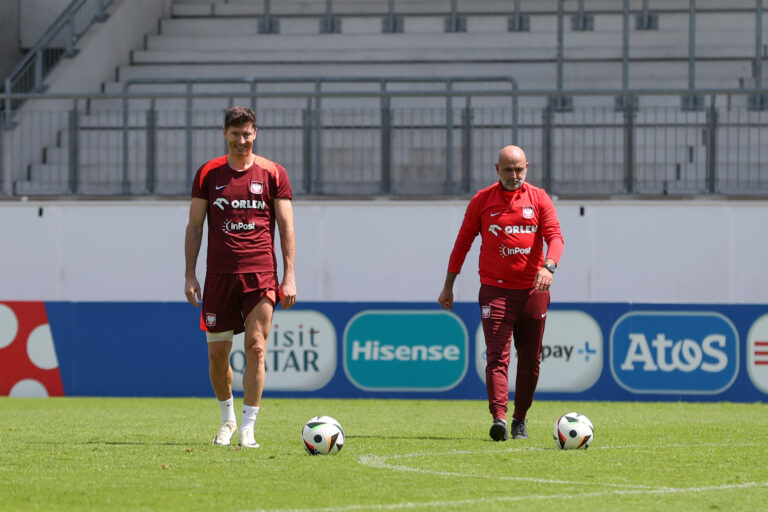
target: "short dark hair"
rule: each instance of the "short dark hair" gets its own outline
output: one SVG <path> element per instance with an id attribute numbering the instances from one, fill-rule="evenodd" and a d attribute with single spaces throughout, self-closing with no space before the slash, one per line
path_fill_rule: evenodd
<path id="1" fill-rule="evenodd" d="M 225 114 L 224 127 L 225 131 L 229 126 L 237 126 L 251 122 L 255 129 L 256 125 L 257 127 L 255 114 L 253 110 L 247 107 L 239 105 L 236 105 L 229 108 Z"/>

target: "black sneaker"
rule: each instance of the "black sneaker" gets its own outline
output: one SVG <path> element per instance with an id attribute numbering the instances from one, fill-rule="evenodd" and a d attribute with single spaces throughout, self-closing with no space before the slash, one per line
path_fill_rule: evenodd
<path id="1" fill-rule="evenodd" d="M 508 439 L 508 435 L 507 424 L 505 420 L 501 419 L 495 420 L 490 429 L 490 437 L 495 441 L 505 441 Z"/>
<path id="2" fill-rule="evenodd" d="M 511 431 L 513 439 L 528 439 L 528 435 L 526 425 L 526 420 L 521 420 L 513 419 L 511 427 Z"/>

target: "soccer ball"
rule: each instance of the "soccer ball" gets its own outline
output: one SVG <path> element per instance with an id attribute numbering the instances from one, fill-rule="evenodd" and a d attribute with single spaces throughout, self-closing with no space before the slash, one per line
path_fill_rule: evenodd
<path id="1" fill-rule="evenodd" d="M 327 416 L 317 416 L 308 420 L 304 426 L 302 432 L 302 438 L 303 444 L 307 452 L 311 455 L 331 455 L 339 453 L 343 447 L 345 438 L 343 430 L 338 421 L 331 417 Z"/>
<path id="2" fill-rule="evenodd" d="M 594 428 L 592 422 L 585 416 L 575 412 L 571 412 L 562 416 L 554 423 L 553 436 L 559 448 L 564 449 L 588 449 L 594 438 Z"/>

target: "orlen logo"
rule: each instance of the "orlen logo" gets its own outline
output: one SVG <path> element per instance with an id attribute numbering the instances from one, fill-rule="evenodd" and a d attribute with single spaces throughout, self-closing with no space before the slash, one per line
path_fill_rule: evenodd
<path id="1" fill-rule="evenodd" d="M 265 390 L 313 391 L 324 387 L 334 375 L 337 365 L 337 335 L 332 323 L 326 316 L 318 312 L 309 310 L 284 311 L 275 309 L 269 337 L 267 341 L 265 364 L 266 371 Z M 234 336 L 230 360 L 235 376 L 233 380 L 233 390 L 242 391 L 242 377 L 245 367 L 245 356 L 243 348 L 244 334 Z"/>
<path id="2" fill-rule="evenodd" d="M 494 223 L 493 225 L 490 225 L 488 229 L 493 235 L 498 236 L 498 232 L 503 230 L 507 234 L 518 234 L 535 233 L 539 227 L 536 225 L 518 225 L 510 226 L 510 225 L 503 227 Z"/>
<path id="3" fill-rule="evenodd" d="M 225 210 L 225 206 L 231 206 L 232 209 L 260 209 L 262 210 L 266 208 L 266 201 L 246 199 L 248 200 L 234 200 L 230 202 L 224 198 L 218 198 L 212 203 L 221 210 Z"/>
<path id="4" fill-rule="evenodd" d="M 716 312 L 656 312 L 644 311 L 625 314 L 615 323 L 610 338 L 611 370 L 618 384 L 633 393 L 652 393 L 715 394 L 723 391 L 731 385 L 737 376 L 739 363 L 737 331 L 729 319 Z"/>
<path id="5" fill-rule="evenodd" d="M 445 311 L 363 311 L 351 319 L 344 332 L 344 367 L 349 380 L 358 388 L 369 391 L 436 391 L 452 389 L 464 378 L 468 365 L 468 338 L 465 326 L 455 314 Z"/>

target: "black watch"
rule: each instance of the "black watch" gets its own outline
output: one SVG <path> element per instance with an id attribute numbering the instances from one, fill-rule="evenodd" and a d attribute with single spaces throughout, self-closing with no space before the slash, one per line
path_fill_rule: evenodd
<path id="1" fill-rule="evenodd" d="M 543 268 L 547 269 L 549 271 L 553 274 L 554 274 L 556 269 L 556 265 L 547 263 L 543 263 Z"/>

